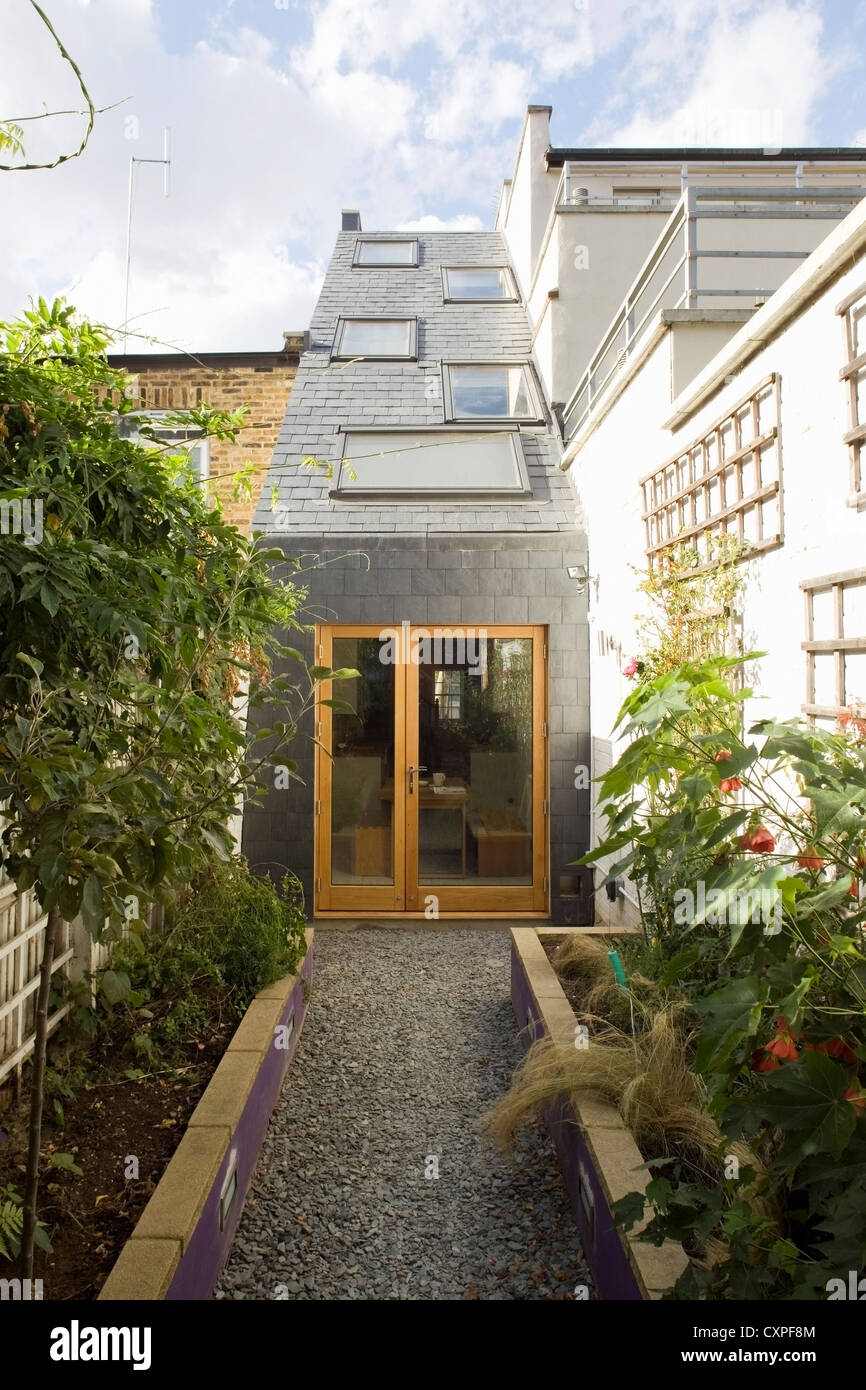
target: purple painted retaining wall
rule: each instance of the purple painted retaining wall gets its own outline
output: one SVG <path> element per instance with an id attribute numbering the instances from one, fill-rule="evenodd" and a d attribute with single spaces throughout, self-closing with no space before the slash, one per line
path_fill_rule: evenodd
<path id="1" fill-rule="evenodd" d="M 592 1271 L 597 1289 L 602 1299 L 644 1301 L 618 1232 L 615 1227 L 591 1157 L 568 1100 L 559 1100 L 544 1107 L 544 1117 L 560 1163 L 581 1239 L 585 1258 Z M 511 979 L 512 1001 L 520 1032 L 521 1041 L 526 1049 L 545 1034 L 519 955 L 512 943 L 511 958 Z"/>
<path id="2" fill-rule="evenodd" d="M 195 1230 L 179 1263 L 166 1296 L 168 1300 L 200 1301 L 209 1299 L 229 1253 L 254 1167 L 289 1064 L 296 1049 L 306 1011 L 302 980 L 312 984 L 314 942 L 308 950 L 295 987 L 281 1014 L 279 1022 L 285 1026 L 294 1014 L 294 1029 L 286 1049 L 268 1048 L 222 1164 L 203 1208 Z M 224 1229 L 220 1229 L 219 1213 L 221 1192 L 235 1154 L 237 1158 L 237 1191 Z"/>

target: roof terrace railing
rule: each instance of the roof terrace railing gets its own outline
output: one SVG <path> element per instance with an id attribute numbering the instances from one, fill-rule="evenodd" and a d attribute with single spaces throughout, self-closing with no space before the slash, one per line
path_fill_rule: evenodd
<path id="1" fill-rule="evenodd" d="M 639 191 L 603 196 L 591 193 L 581 182 L 587 171 L 575 172 L 575 166 L 565 163 L 555 200 L 557 208 L 613 209 L 627 211 L 670 211 L 675 208 L 680 196 L 680 191 L 643 193 Z"/>
<path id="2" fill-rule="evenodd" d="M 567 443 L 582 430 L 617 373 L 627 364 L 661 311 L 683 309 L 756 308 L 777 290 L 791 272 L 790 263 L 805 260 L 817 244 L 813 222 L 817 219 L 841 220 L 864 195 L 865 189 L 845 188 L 797 189 L 765 188 L 759 189 L 690 187 L 684 191 L 582 375 L 563 412 L 563 432 Z M 728 238 L 741 244 L 722 247 L 706 245 L 707 227 L 734 219 L 750 226 L 748 234 Z M 775 231 L 767 247 L 754 227 L 760 221 L 790 224 L 790 237 Z"/>

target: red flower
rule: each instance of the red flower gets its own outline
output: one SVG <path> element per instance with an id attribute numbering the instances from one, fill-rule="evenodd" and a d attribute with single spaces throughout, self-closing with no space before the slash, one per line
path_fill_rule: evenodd
<path id="1" fill-rule="evenodd" d="M 730 750 L 726 749 L 723 749 L 715 754 L 715 761 L 718 762 L 730 759 L 732 755 Z"/>
<path id="2" fill-rule="evenodd" d="M 855 878 L 850 885 L 850 895 L 858 901 L 860 896 L 859 883 Z"/>
<path id="3" fill-rule="evenodd" d="M 743 835 L 740 844 L 740 849 L 756 853 L 770 853 L 774 851 L 776 842 L 771 833 L 764 826 L 759 826 Z"/>
<path id="4" fill-rule="evenodd" d="M 637 672 L 638 668 L 638 664 L 636 659 L 632 656 L 625 664 L 622 669 L 622 673 L 627 677 L 633 677 Z"/>
<path id="5" fill-rule="evenodd" d="M 861 1090 L 854 1087 L 849 1087 L 843 1093 L 842 1098 L 850 1101 L 852 1105 L 861 1110 L 866 1108 L 866 1094 Z"/>
<path id="6" fill-rule="evenodd" d="M 735 792 L 741 789 L 743 784 L 737 776 L 729 779 L 723 779 L 720 783 L 720 793 L 725 794 Z"/>
<path id="7" fill-rule="evenodd" d="M 780 1065 L 780 1063 L 774 1056 L 768 1055 L 764 1049 L 761 1049 L 752 1054 L 751 1063 L 752 1070 L 759 1073 L 774 1072 Z"/>
<path id="8" fill-rule="evenodd" d="M 780 1059 L 791 1060 L 797 1060 L 799 1055 L 797 1048 L 790 1034 L 780 1033 L 765 1045 L 764 1051 Z"/>
<path id="9" fill-rule="evenodd" d="M 841 1038 L 836 1038 L 816 1044 L 806 1043 L 805 1047 L 809 1050 L 823 1053 L 828 1056 L 849 1065 L 855 1064 L 857 1060 L 856 1055 L 850 1046 Z"/>
<path id="10" fill-rule="evenodd" d="M 818 871 L 824 867 L 824 859 L 810 850 L 807 850 L 798 857 L 797 863 L 801 868 Z"/>
<path id="11" fill-rule="evenodd" d="M 777 1069 L 782 1060 L 797 1061 L 799 1057 L 799 1052 L 795 1042 L 801 1035 L 792 1031 L 786 1018 L 780 1016 L 775 1020 L 776 1036 L 752 1054 L 751 1063 L 752 1069 L 757 1072 L 771 1072 Z"/>

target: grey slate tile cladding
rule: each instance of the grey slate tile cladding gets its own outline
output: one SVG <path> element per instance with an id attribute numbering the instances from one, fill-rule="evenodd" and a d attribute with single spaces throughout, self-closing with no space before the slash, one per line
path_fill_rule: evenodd
<path id="1" fill-rule="evenodd" d="M 516 362 L 531 359 L 531 332 L 521 303 L 443 304 L 441 265 L 507 265 L 507 251 L 499 233 L 419 233 L 419 267 L 371 270 L 352 266 L 356 236 L 341 232 L 312 321 L 310 350 L 303 354 L 253 526 L 289 557 L 303 557 L 299 580 L 310 588 L 304 619 L 309 622 L 470 624 L 523 623 L 547 625 L 550 666 L 550 843 L 551 919 L 557 922 L 589 923 L 592 919 L 592 883 L 588 870 L 578 870 L 579 895 L 560 895 L 560 878 L 575 873 L 566 866 L 589 845 L 589 793 L 573 788 L 575 764 L 589 762 L 588 630 L 585 601 L 565 575 L 565 566 L 588 563 L 580 511 L 570 480 L 558 467 L 561 448 L 555 424 L 521 429 L 532 499 L 492 502 L 414 499 L 405 503 L 331 499 L 333 479 L 300 464 L 305 457 L 339 463 L 345 428 L 364 426 L 407 428 L 445 426 L 440 365 L 442 361 Z M 299 874 L 310 906 L 313 900 L 313 743 L 302 737 L 293 750 L 304 785 L 267 793 L 263 806 L 247 808 L 243 846 L 251 864 L 278 877 L 284 865 Z M 417 316 L 418 361 L 329 363 L 338 317 Z M 313 662 L 313 634 L 294 634 L 290 640 Z"/>

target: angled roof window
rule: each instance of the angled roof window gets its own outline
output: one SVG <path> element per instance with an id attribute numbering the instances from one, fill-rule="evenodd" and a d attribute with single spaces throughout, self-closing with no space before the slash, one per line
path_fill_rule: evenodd
<path id="1" fill-rule="evenodd" d="M 355 245 L 353 265 L 363 267 L 414 267 L 418 265 L 418 241 L 414 238 L 392 239 L 359 239 Z"/>
<path id="2" fill-rule="evenodd" d="M 544 419 L 527 364 L 444 364 L 443 368 L 446 420 L 493 420 L 497 419 L 538 420 Z"/>
<path id="3" fill-rule="evenodd" d="M 444 301 L 492 302 L 499 301 L 516 301 L 518 297 L 510 271 L 505 267 L 442 267 Z"/>
<path id="4" fill-rule="evenodd" d="M 334 496 L 348 498 L 385 495 L 393 498 L 500 496 L 522 497 L 531 495 L 520 439 L 517 430 L 477 431 L 467 430 L 389 431 L 346 431 L 344 451 Z"/>
<path id="5" fill-rule="evenodd" d="M 396 359 L 411 360 L 416 357 L 417 321 L 413 318 L 339 318 L 331 359 L 344 360 L 361 357 L 384 360 Z"/>

